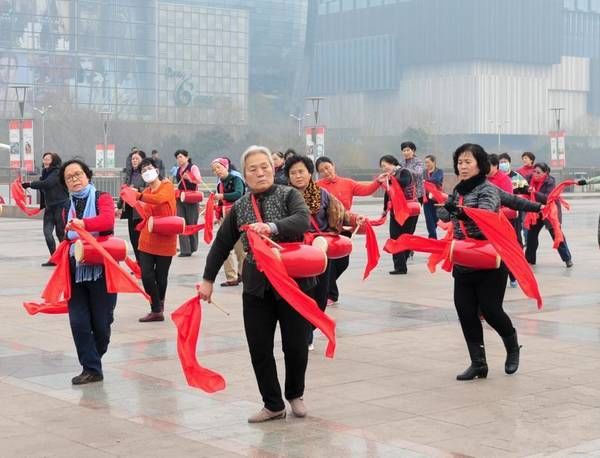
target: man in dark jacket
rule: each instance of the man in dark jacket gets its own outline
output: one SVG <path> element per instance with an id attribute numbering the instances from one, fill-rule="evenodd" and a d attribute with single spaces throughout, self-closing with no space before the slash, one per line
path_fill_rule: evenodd
<path id="1" fill-rule="evenodd" d="M 68 207 L 69 200 L 67 191 L 65 187 L 61 185 L 59 178 L 59 171 L 62 161 L 56 153 L 48 152 L 43 155 L 43 169 L 40 181 L 26 182 L 21 185 L 25 188 L 30 188 L 39 190 L 41 195 L 40 200 L 40 208 L 45 208 L 43 219 L 43 231 L 48 248 L 51 255 L 53 254 L 56 248 L 56 243 L 53 234 L 54 230 L 59 241 L 64 240 L 64 231 L 66 220 L 65 212 Z M 47 261 L 41 266 L 54 266 L 53 262 Z"/>

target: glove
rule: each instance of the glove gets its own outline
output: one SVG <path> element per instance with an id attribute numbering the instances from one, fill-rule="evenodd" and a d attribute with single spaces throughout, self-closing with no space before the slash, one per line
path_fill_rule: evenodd
<path id="1" fill-rule="evenodd" d="M 443 206 L 448 212 L 450 214 L 457 214 L 459 211 L 459 209 L 453 200 L 448 200 Z"/>
<path id="2" fill-rule="evenodd" d="M 21 186 L 25 189 L 26 189 L 30 188 L 31 184 L 30 182 L 25 182 L 21 183 Z"/>
<path id="3" fill-rule="evenodd" d="M 524 187 L 519 187 L 514 189 L 513 192 L 515 194 L 529 194 L 529 187 L 527 186 L 522 186 Z"/>
<path id="4" fill-rule="evenodd" d="M 582 186 L 587 185 L 587 180 L 583 179 L 581 179 L 577 181 L 577 185 Z"/>

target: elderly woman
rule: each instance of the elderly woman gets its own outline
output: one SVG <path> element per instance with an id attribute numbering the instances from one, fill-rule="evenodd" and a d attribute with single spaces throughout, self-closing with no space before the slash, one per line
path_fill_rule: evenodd
<path id="1" fill-rule="evenodd" d="M 108 293 L 103 266 L 77 264 L 73 256 L 73 247 L 71 247 L 70 267 L 71 281 L 71 297 L 68 303 L 69 319 L 79 361 L 83 368 L 82 373 L 72 379 L 72 384 L 77 385 L 103 381 L 103 374 L 101 360 L 109 345 L 113 316 L 118 294 Z M 66 186 L 70 194 L 70 207 L 67 217 L 71 225 L 84 229 L 101 241 L 114 233 L 114 204 L 110 194 L 97 191 L 91 182 L 92 172 L 84 162 L 78 159 L 72 159 L 63 164 L 59 173 L 61 185 Z M 73 231 L 67 231 L 66 238 L 73 242 L 79 236 Z"/>
<path id="2" fill-rule="evenodd" d="M 516 331 L 509 317 L 503 309 L 503 301 L 507 282 L 508 270 L 502 262 L 498 268 L 490 269 L 478 269 L 455 264 L 453 268 L 454 286 L 454 303 L 471 359 L 471 365 L 462 373 L 456 376 L 457 380 L 471 380 L 475 378 L 487 378 L 488 369 L 483 338 L 483 330 L 480 318 L 480 312 L 491 327 L 502 337 L 507 353 L 505 364 L 505 373 L 512 374 L 518 370 L 520 350 Z M 503 192 L 486 179 L 491 167 L 487 152 L 478 144 L 464 144 L 456 150 L 453 156 L 454 169 L 459 181 L 443 208 L 438 209 L 440 220 L 453 222 L 454 240 L 474 239 L 486 240 L 485 236 L 473 220 L 467 217 L 462 208 L 469 207 L 498 212 L 502 204 L 516 210 L 529 211 L 539 211 L 540 205 Z"/>
<path id="3" fill-rule="evenodd" d="M 301 194 L 294 188 L 274 184 L 274 167 L 271 153 L 266 147 L 252 146 L 242 154 L 241 167 L 249 192 L 235 202 L 230 212 L 226 215 L 207 256 L 202 283 L 197 285 L 198 294 L 202 299 L 210 301 L 216 276 L 237 241 L 241 239 L 247 254 L 243 270 L 243 315 L 245 331 L 254 370 L 264 405 L 260 411 L 247 420 L 252 423 L 285 418 L 286 410 L 279 383 L 273 350 L 275 329 L 279 321 L 285 365 L 285 398 L 289 401 L 293 414 L 300 417 L 307 415 L 303 400 L 308 353 L 306 341 L 309 323 L 277 293 L 264 274 L 258 270 L 253 256 L 249 249 L 247 235 L 240 229 L 245 226 L 278 242 L 297 242 L 303 240 L 303 235 L 309 228 L 309 210 Z M 297 280 L 301 289 L 306 292 L 315 286 L 314 278 Z"/>
<path id="4" fill-rule="evenodd" d="M 39 190 L 41 193 L 40 208 L 45 209 L 43 219 L 43 232 L 50 255 L 54 253 L 56 249 L 56 243 L 53 234 L 54 231 L 59 241 L 64 240 L 64 235 L 65 223 L 63 214 L 66 206 L 68 207 L 69 197 L 66 188 L 60 183 L 59 174 L 59 170 L 61 166 L 61 159 L 56 153 L 48 152 L 43 155 L 42 161 L 43 163 L 43 168 L 40 180 L 31 182 L 26 182 L 22 184 L 23 188 L 30 188 Z M 54 266 L 54 262 L 49 261 L 42 263 L 42 266 Z"/>
<path id="5" fill-rule="evenodd" d="M 188 151 L 182 149 L 175 152 L 174 155 L 176 159 L 178 168 L 176 174 L 177 187 L 181 191 L 196 191 L 198 186 L 202 181 L 201 175 L 197 166 L 193 164 L 189 155 Z M 188 203 L 177 200 L 177 215 L 184 218 L 186 225 L 193 225 L 197 224 L 199 216 L 199 210 L 198 203 Z M 179 257 L 190 257 L 198 248 L 198 233 L 191 235 L 179 235 L 180 252 Z"/>

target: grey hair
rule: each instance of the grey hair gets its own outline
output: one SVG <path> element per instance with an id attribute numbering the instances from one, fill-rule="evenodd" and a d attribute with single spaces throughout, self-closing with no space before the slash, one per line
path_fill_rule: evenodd
<path id="1" fill-rule="evenodd" d="M 274 170 L 274 164 L 271 151 L 267 147 L 255 145 L 252 145 L 246 149 L 243 153 L 241 157 L 240 162 L 242 173 L 245 177 L 246 163 L 247 159 L 251 156 L 257 154 L 261 154 L 265 155 L 270 165 Z"/>

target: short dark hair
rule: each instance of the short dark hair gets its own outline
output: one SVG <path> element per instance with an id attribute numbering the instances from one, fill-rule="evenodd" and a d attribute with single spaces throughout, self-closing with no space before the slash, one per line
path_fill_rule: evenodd
<path id="1" fill-rule="evenodd" d="M 550 174 L 551 170 L 550 166 L 547 163 L 543 162 L 539 162 L 534 164 L 534 168 L 538 168 L 542 170 L 545 173 Z"/>
<path id="2" fill-rule="evenodd" d="M 315 167 L 317 171 L 319 170 L 319 166 L 324 163 L 328 163 L 332 165 L 334 165 L 333 161 L 328 157 L 324 156 L 318 157 L 315 163 Z"/>
<path id="3" fill-rule="evenodd" d="M 501 153 L 498 157 L 499 160 L 506 160 L 510 163 L 512 162 L 511 157 L 508 153 L 504 152 L 505 153 Z"/>
<path id="4" fill-rule="evenodd" d="M 417 149 L 415 143 L 411 142 L 412 141 L 408 141 L 406 142 L 402 142 L 400 148 L 402 150 L 406 149 L 404 148 L 409 148 L 412 150 L 416 152 Z"/>
<path id="5" fill-rule="evenodd" d="M 272 154 L 277 155 L 279 158 L 284 159 L 284 154 L 280 151 L 272 151 Z"/>
<path id="6" fill-rule="evenodd" d="M 297 154 L 295 150 L 291 148 L 288 148 L 285 152 L 283 156 L 284 156 L 284 159 L 286 159 L 291 156 L 296 156 Z"/>
<path id="7" fill-rule="evenodd" d="M 527 157 L 532 161 L 530 162 L 534 163 L 536 158 L 534 154 L 530 152 L 524 152 L 521 156 L 521 158 L 526 157 Z"/>
<path id="8" fill-rule="evenodd" d="M 140 170 L 149 165 L 153 166 L 154 168 L 158 168 L 156 164 L 155 160 L 149 157 L 147 157 L 143 159 L 140 164 Z"/>
<path id="9" fill-rule="evenodd" d="M 181 154 L 182 155 L 189 159 L 188 160 L 189 164 L 192 164 L 192 160 L 190 156 L 188 151 L 183 149 L 179 149 L 174 153 L 174 157 L 177 158 L 177 156 Z"/>
<path id="10" fill-rule="evenodd" d="M 285 172 L 287 177 L 289 178 L 290 168 L 294 165 L 301 162 L 305 165 L 311 177 L 314 172 L 314 166 L 313 162 L 309 157 L 302 155 L 294 155 L 289 157 L 286 161 L 285 166 Z"/>
<path id="11" fill-rule="evenodd" d="M 488 159 L 491 166 L 495 166 L 498 167 L 499 165 L 499 157 L 497 154 L 493 153 L 489 154 L 488 155 Z"/>
<path id="12" fill-rule="evenodd" d="M 60 156 L 56 153 L 49 151 L 42 155 L 42 159 L 49 155 L 52 157 L 51 164 L 50 162 L 50 167 L 60 167 L 62 162 Z"/>
<path id="13" fill-rule="evenodd" d="M 454 171 L 457 176 L 459 175 L 458 168 L 458 160 L 461 155 L 466 152 L 470 152 L 476 160 L 478 167 L 480 171 L 480 175 L 487 175 L 490 170 L 490 163 L 488 157 L 488 155 L 482 146 L 477 144 L 466 143 L 457 148 L 453 155 L 453 161 Z"/>
<path id="14" fill-rule="evenodd" d="M 379 164 L 381 167 L 381 163 L 385 161 L 386 162 L 391 164 L 395 166 L 399 166 L 400 164 L 398 160 L 395 156 L 391 155 L 385 155 L 379 158 Z"/>
<path id="15" fill-rule="evenodd" d="M 142 159 L 145 159 L 146 157 L 146 155 L 144 151 L 140 150 L 137 150 L 130 153 L 129 157 L 131 160 L 131 157 L 135 154 L 139 155 Z"/>
<path id="16" fill-rule="evenodd" d="M 91 180 L 93 176 L 93 172 L 87 164 L 82 160 L 78 158 L 73 158 L 63 163 L 60 169 L 59 174 L 59 180 L 63 187 L 66 187 L 66 181 L 64 177 L 65 169 L 69 166 L 73 164 L 78 164 L 89 180 Z"/>
<path id="17" fill-rule="evenodd" d="M 427 155 L 426 155 L 424 159 L 428 159 L 432 161 L 434 163 L 438 162 L 437 161 L 436 156 L 431 154 Z"/>
<path id="18" fill-rule="evenodd" d="M 158 151 L 155 149 L 154 148 L 151 152 L 151 155 L 158 154 Z"/>

